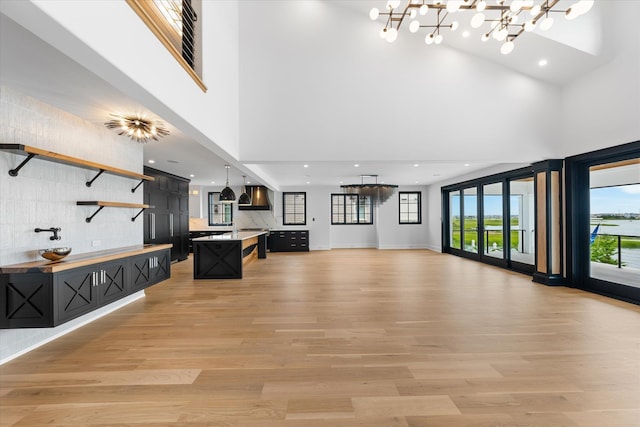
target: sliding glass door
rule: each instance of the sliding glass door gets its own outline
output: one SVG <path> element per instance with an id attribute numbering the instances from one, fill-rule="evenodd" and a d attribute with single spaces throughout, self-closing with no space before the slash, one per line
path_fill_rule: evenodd
<path id="1" fill-rule="evenodd" d="M 509 196 L 510 216 L 510 251 L 509 256 L 511 261 L 533 266 L 535 261 L 535 214 L 534 183 L 533 176 L 516 179 L 510 179 L 509 184 L 510 192 Z"/>
<path id="2" fill-rule="evenodd" d="M 504 259 L 504 248 L 507 241 L 504 234 L 504 223 L 503 182 L 483 185 L 483 219 L 482 223 L 484 240 L 483 245 L 484 248 L 483 255 L 495 258 Z"/>
<path id="3" fill-rule="evenodd" d="M 590 214 L 589 218 L 590 236 L 589 248 L 590 260 L 590 277 L 640 288 L 640 158 L 604 164 L 589 167 L 589 198 Z"/>
<path id="4" fill-rule="evenodd" d="M 462 225 L 463 243 L 464 241 L 463 250 L 472 253 L 478 253 L 478 208 L 477 187 L 470 187 L 463 189 L 463 216 Z"/>

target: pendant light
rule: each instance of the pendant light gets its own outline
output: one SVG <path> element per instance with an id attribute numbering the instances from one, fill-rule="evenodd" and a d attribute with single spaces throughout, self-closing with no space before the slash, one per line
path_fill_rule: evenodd
<path id="1" fill-rule="evenodd" d="M 233 203 L 236 199 L 235 193 L 233 191 L 229 186 L 228 173 L 228 171 L 230 167 L 229 165 L 225 165 L 226 171 L 226 185 L 225 187 L 220 194 L 219 199 L 221 203 Z"/>
<path id="2" fill-rule="evenodd" d="M 249 195 L 247 194 L 246 185 L 246 176 L 243 175 L 243 183 L 242 194 L 239 196 L 238 201 L 238 206 L 250 206 L 251 204 L 251 199 Z"/>

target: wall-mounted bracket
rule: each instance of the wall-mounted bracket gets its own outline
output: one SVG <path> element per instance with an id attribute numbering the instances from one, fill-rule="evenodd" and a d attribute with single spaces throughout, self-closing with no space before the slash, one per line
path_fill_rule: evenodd
<path id="1" fill-rule="evenodd" d="M 88 181 L 84 184 L 88 187 L 91 187 L 93 182 L 102 174 L 106 171 L 104 169 L 100 169 L 98 173 L 94 178 L 89 181 Z"/>
<path id="2" fill-rule="evenodd" d="M 131 190 L 132 193 L 136 193 L 135 192 L 140 186 L 141 185 L 146 181 L 144 179 L 142 180 L 132 189 Z"/>
<path id="3" fill-rule="evenodd" d="M 135 222 L 135 221 L 139 215 L 143 213 L 147 208 L 142 208 L 136 215 L 131 218 L 131 221 L 134 222 Z"/>
<path id="4" fill-rule="evenodd" d="M 138 208 L 144 210 L 151 206 L 144 204 L 127 203 L 121 202 L 99 201 L 79 201 L 75 203 L 80 206 L 99 206 L 99 209 L 92 214 L 91 216 L 86 218 L 86 222 L 90 223 L 93 218 L 105 207 L 128 208 Z M 133 216 L 132 221 L 136 220 L 134 219 L 141 213 L 138 213 L 134 218 Z"/>
<path id="5" fill-rule="evenodd" d="M 19 170 L 31 160 L 37 154 L 30 153 L 16 168 L 9 170 L 8 174 L 13 177 L 19 176 L 18 175 Z"/>

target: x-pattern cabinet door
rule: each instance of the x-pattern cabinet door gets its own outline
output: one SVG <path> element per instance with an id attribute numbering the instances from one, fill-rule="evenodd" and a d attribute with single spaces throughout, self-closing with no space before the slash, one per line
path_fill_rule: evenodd
<path id="1" fill-rule="evenodd" d="M 57 324 L 76 317 L 92 310 L 96 308 L 98 304 L 98 294 L 96 274 L 96 267 L 92 267 L 80 268 L 69 271 L 56 274 L 55 282 L 56 296 L 57 300 L 56 323 Z"/>

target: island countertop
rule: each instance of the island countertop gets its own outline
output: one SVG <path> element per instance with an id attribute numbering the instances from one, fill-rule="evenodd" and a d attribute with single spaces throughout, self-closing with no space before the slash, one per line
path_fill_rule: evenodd
<path id="1" fill-rule="evenodd" d="M 240 231 L 236 233 L 229 232 L 227 233 L 202 237 L 191 239 L 195 242 L 221 241 L 241 241 L 253 238 L 262 235 L 269 233 L 263 230 L 264 231 Z"/>

